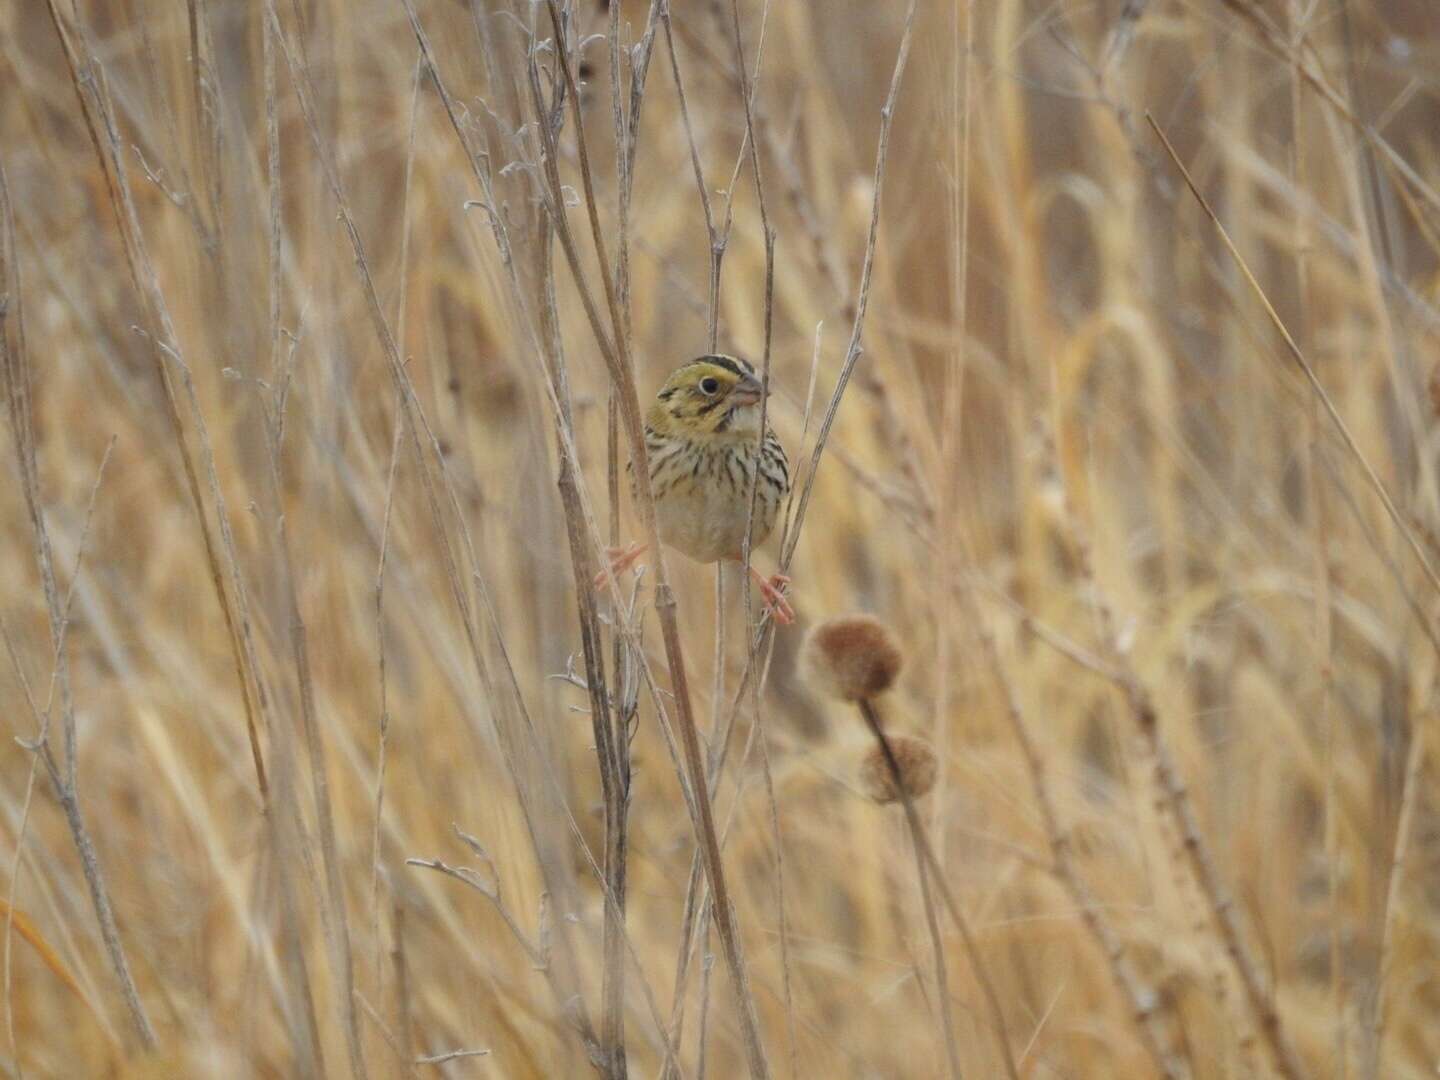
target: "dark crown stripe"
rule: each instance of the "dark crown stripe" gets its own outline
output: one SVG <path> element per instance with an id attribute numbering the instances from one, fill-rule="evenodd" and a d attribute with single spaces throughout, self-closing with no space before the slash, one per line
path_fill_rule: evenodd
<path id="1" fill-rule="evenodd" d="M 707 362 L 723 368 L 738 376 L 753 374 L 753 367 L 747 362 L 725 354 L 709 354 L 698 358 L 697 362 Z"/>

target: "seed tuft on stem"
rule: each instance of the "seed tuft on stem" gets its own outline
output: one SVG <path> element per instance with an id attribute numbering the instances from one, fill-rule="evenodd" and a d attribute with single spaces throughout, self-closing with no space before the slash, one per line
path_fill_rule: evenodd
<path id="1" fill-rule="evenodd" d="M 937 757 L 930 744 L 918 738 L 905 735 L 887 734 L 886 737 L 899 772 L 899 785 L 880 745 L 872 746 L 862 760 L 859 771 L 860 785 L 869 798 L 882 805 L 900 801 L 900 785 L 912 799 L 920 798 L 931 791 L 937 778 Z"/>
<path id="2" fill-rule="evenodd" d="M 803 645 L 802 662 L 808 680 L 819 691 L 838 700 L 853 702 L 875 697 L 889 689 L 894 683 L 903 665 L 904 656 L 889 629 L 879 620 L 867 613 L 829 619 L 815 627 Z"/>

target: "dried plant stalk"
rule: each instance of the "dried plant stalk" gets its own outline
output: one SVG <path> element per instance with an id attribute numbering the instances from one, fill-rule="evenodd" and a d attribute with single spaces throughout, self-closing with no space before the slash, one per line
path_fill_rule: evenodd
<path id="1" fill-rule="evenodd" d="M 43 763 L 77 851 L 103 941 L 139 1041 L 148 1050 L 158 1045 L 156 1035 L 134 980 L 120 934 L 108 888 L 80 806 L 77 733 L 73 702 L 69 690 L 65 644 L 66 618 L 54 572 L 53 556 L 40 495 L 28 367 L 20 315 L 20 281 L 14 237 L 14 222 L 5 170 L 0 162 L 0 364 L 24 498 L 43 584 L 57 675 L 61 685 L 61 730 L 63 757 L 56 757 L 50 742 L 48 716 L 39 718 L 35 739 L 26 745 Z M 11 318 L 15 325 L 12 341 Z"/>
<path id="2" fill-rule="evenodd" d="M 975 631 L 984 652 L 986 664 L 1000 686 L 1010 727 L 1020 746 L 1053 859 L 1054 872 L 1070 896 L 1087 929 L 1106 960 L 1115 984 L 1125 998 L 1143 1045 L 1160 1074 L 1168 1080 L 1183 1080 L 1191 1074 L 1187 1066 L 1166 1049 L 1165 1039 L 1158 1022 L 1160 1000 L 1154 989 L 1143 981 L 1126 958 L 1123 944 L 1103 915 L 1101 904 L 1079 874 L 1069 831 L 1062 824 L 1042 753 L 1022 708 L 1016 690 L 1003 665 L 994 636 L 976 612 Z"/>
<path id="3" fill-rule="evenodd" d="M 728 893 L 699 742 L 676 616 L 677 602 L 669 582 L 651 492 L 646 484 L 636 486 L 642 525 L 656 564 L 656 608 L 675 701 L 677 722 L 692 795 L 697 834 L 715 904 L 715 921 L 739 1003 L 747 1058 L 752 1078 L 766 1078 L 769 1073 L 733 906 Z M 578 249 L 564 213 L 555 134 L 542 103 L 533 66 L 531 82 L 541 133 L 546 144 L 545 173 L 549 186 L 547 206 L 581 294 L 619 403 L 635 475 L 650 475 L 634 373 L 600 224 L 578 95 L 558 4 L 550 0 L 548 8 L 575 125 L 584 195 L 610 316 L 609 334 L 604 327 L 582 272 Z"/>
<path id="4" fill-rule="evenodd" d="M 883 724 L 872 700 L 862 699 L 856 703 L 867 726 L 884 756 L 905 813 L 907 824 L 922 872 L 927 868 L 959 934 L 986 1003 L 1000 1048 L 1006 1074 L 1012 1080 L 1020 1080 L 1020 1072 L 1012 1050 L 1007 1024 L 998 994 L 968 920 L 945 879 L 942 868 L 931 845 L 905 780 L 904 772 L 885 733 Z M 948 1005 L 942 1002 L 947 1025 L 949 1024 Z M 944 970 L 937 951 L 937 972 Z M 932 934 L 938 937 L 938 926 L 932 923 Z"/>

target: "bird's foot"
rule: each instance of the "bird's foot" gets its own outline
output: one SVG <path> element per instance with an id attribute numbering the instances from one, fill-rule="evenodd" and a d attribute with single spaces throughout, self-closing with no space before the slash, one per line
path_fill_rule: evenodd
<path id="1" fill-rule="evenodd" d="M 634 542 L 625 547 L 607 547 L 606 552 L 608 567 L 597 574 L 594 579 L 595 588 L 602 588 L 611 578 L 618 579 L 620 575 L 631 567 L 647 549 L 649 545 L 638 542 Z"/>
<path id="2" fill-rule="evenodd" d="M 764 605 L 778 625 L 789 625 L 795 621 L 795 612 L 785 595 L 785 590 L 792 580 L 789 576 L 778 573 L 767 579 L 755 568 L 751 567 L 751 573 L 755 580 L 761 594 Z"/>

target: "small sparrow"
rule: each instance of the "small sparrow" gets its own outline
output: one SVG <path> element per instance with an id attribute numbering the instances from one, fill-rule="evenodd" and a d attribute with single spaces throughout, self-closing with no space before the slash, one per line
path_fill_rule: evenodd
<path id="1" fill-rule="evenodd" d="M 699 562 L 742 561 L 744 537 L 750 514 L 750 491 L 758 471 L 751 540 L 752 550 L 769 537 L 790 487 L 786 454 L 769 425 L 759 441 L 763 388 L 750 362 L 731 356 L 711 353 L 686 363 L 671 373 L 646 415 L 645 434 L 659 539 Z M 778 624 L 791 624 L 795 614 L 783 592 L 790 579 L 781 573 L 767 578 L 751 567 L 765 604 Z M 648 546 L 634 543 L 626 549 L 609 549 L 610 568 L 597 577 L 598 584 L 630 567 Z"/>

